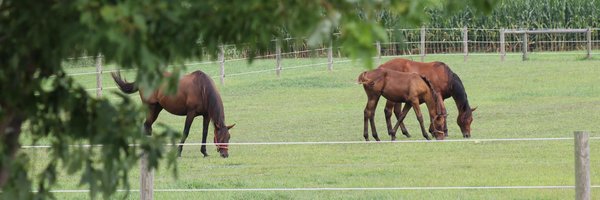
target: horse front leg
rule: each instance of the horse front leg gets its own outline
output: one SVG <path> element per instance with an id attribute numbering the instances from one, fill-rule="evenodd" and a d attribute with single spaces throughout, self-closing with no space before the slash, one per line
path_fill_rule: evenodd
<path id="1" fill-rule="evenodd" d="M 181 155 L 183 148 L 183 144 L 187 138 L 188 137 L 190 128 L 194 118 L 195 118 L 196 115 L 195 112 L 189 112 L 186 117 L 183 133 L 183 135 L 180 141 L 180 145 L 178 147 L 178 157 L 181 157 Z"/>
<path id="2" fill-rule="evenodd" d="M 208 130 L 210 119 L 208 116 L 209 115 L 204 115 L 203 118 L 203 122 L 202 139 L 201 152 L 206 158 L 208 155 L 206 149 L 206 142 L 208 131 Z"/>
<path id="3" fill-rule="evenodd" d="M 384 110 L 385 118 L 388 131 L 388 135 L 390 135 L 392 141 L 396 140 L 396 133 L 394 129 L 392 128 L 391 121 L 392 111 L 397 103 L 395 103 L 391 101 L 388 100 L 386 103 Z"/>
<path id="4" fill-rule="evenodd" d="M 440 108 L 439 107 L 441 114 L 443 114 L 444 121 L 443 126 L 444 137 L 448 137 L 448 131 L 446 119 L 447 119 L 447 111 L 445 106 L 444 99 L 441 95 L 442 94 L 438 94 L 438 96 L 437 96 Z"/>
<path id="5" fill-rule="evenodd" d="M 394 128 L 394 131 L 397 132 L 398 127 L 400 127 L 403 134 L 404 135 L 408 138 L 412 137 L 411 136 L 407 130 L 403 122 L 403 121 L 407 115 L 407 114 L 412 106 L 410 104 L 406 103 L 403 109 L 401 111 L 401 103 L 398 103 L 394 108 L 394 113 L 396 116 L 398 121 Z"/>
<path id="6" fill-rule="evenodd" d="M 430 140 L 431 139 L 427 133 L 423 124 L 423 118 L 422 114 L 420 110 L 418 98 L 417 100 L 412 102 L 412 106 L 414 110 L 420 125 L 420 127 L 422 131 L 423 137 L 424 137 L 428 140 Z"/>

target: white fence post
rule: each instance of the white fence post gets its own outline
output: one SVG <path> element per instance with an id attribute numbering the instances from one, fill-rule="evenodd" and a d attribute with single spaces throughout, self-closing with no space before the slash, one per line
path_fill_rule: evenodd
<path id="1" fill-rule="evenodd" d="M 377 54 L 378 62 L 377 60 L 379 66 L 381 63 L 381 45 L 380 41 L 377 41 L 376 44 Z"/>
<path id="2" fill-rule="evenodd" d="M 276 73 L 277 77 L 280 77 L 281 69 L 281 48 L 279 40 L 277 40 L 276 43 Z"/>
<path id="3" fill-rule="evenodd" d="M 222 45 L 221 44 L 219 53 L 220 69 L 220 82 L 223 86 L 224 82 L 225 74 L 224 68 L 225 63 L 224 46 Z"/>
<path id="4" fill-rule="evenodd" d="M 468 52 L 468 31 L 467 27 L 463 27 L 463 46 L 464 58 L 464 62 L 468 61 L 467 60 Z"/>
<path id="5" fill-rule="evenodd" d="M 588 28 L 586 32 L 587 46 L 587 54 L 586 58 L 589 59 L 591 59 L 592 40 L 591 39 L 591 28 Z"/>
<path id="6" fill-rule="evenodd" d="M 421 27 L 420 33 L 421 33 L 420 51 L 421 61 L 422 62 L 424 62 L 426 52 L 425 47 L 425 40 L 426 32 L 425 27 Z"/>
<path id="7" fill-rule="evenodd" d="M 330 40 L 328 51 L 328 70 L 331 71 L 332 71 L 333 67 L 333 56 L 332 41 Z"/>
<path id="8" fill-rule="evenodd" d="M 504 61 L 505 59 L 506 54 L 505 47 L 505 31 L 504 29 L 500 29 L 500 55 L 501 61 Z"/>
<path id="9" fill-rule="evenodd" d="M 589 133 L 582 131 L 577 131 L 574 133 L 575 139 L 575 176 L 576 182 L 576 200 L 587 200 L 591 199 L 591 190 L 590 167 L 590 158 L 589 137 Z"/>
<path id="10" fill-rule="evenodd" d="M 100 52 L 96 58 L 96 77 L 97 87 L 96 94 L 98 98 L 101 97 L 102 97 L 102 58 L 103 58 L 101 53 Z"/>
<path id="11" fill-rule="evenodd" d="M 526 31 L 523 33 L 522 50 L 522 60 L 525 61 L 528 59 L 528 35 Z"/>
<path id="12" fill-rule="evenodd" d="M 153 198 L 153 189 L 154 171 L 150 170 L 148 167 L 148 156 L 146 152 L 144 152 L 141 157 L 140 162 L 140 199 L 143 200 L 152 200 Z"/>

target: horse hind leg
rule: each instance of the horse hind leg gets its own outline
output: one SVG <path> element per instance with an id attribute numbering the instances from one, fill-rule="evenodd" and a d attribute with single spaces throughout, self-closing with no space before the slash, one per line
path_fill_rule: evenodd
<path id="1" fill-rule="evenodd" d="M 366 141 L 369 141 L 368 136 L 368 131 L 369 121 L 370 123 L 372 132 L 372 136 L 374 137 L 376 141 L 380 141 L 377 134 L 375 125 L 374 120 L 374 114 L 379 98 L 379 96 L 369 96 L 369 99 L 365 108 L 364 113 L 364 135 L 363 135 Z"/>
<path id="2" fill-rule="evenodd" d="M 147 135 L 151 135 L 152 133 L 152 125 L 156 120 L 159 114 L 163 108 L 158 104 L 149 104 L 148 107 L 149 109 L 148 114 L 144 123 L 144 129 Z"/>
<path id="3" fill-rule="evenodd" d="M 180 145 L 178 147 L 178 157 L 181 157 L 181 154 L 183 149 L 183 145 L 189 134 L 190 128 L 194 118 L 196 117 L 195 112 L 189 112 L 186 117 L 183 133 L 183 135 L 180 141 Z"/>
<path id="4" fill-rule="evenodd" d="M 386 103 L 384 111 L 386 123 L 388 131 L 388 135 L 390 135 L 392 141 L 396 140 L 396 133 L 394 129 L 392 128 L 391 121 L 392 111 L 395 106 L 396 103 L 393 102 L 388 100 Z"/>

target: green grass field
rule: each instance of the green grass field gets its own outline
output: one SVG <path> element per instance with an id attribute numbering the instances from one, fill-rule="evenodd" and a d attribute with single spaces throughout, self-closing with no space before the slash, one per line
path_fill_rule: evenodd
<path id="1" fill-rule="evenodd" d="M 471 106 L 477 106 L 472 127 L 472 142 L 426 143 L 299 145 L 231 145 L 229 159 L 220 158 L 214 146 L 208 146 L 210 157 L 203 158 L 197 146 L 187 146 L 178 162 L 179 177 L 175 179 L 169 171 L 162 169 L 155 174 L 155 189 L 272 188 L 342 188 L 492 186 L 574 186 L 573 140 L 477 142 L 478 139 L 504 138 L 572 137 L 575 130 L 590 130 L 593 137 L 599 137 L 600 101 L 600 59 L 584 60 L 575 55 L 540 55 L 532 54 L 529 61 L 522 62 L 519 56 L 509 56 L 505 62 L 500 62 L 499 56 L 471 56 L 465 63 L 462 56 L 427 56 L 426 61 L 440 60 L 447 63 L 461 78 L 466 88 Z M 331 141 L 362 141 L 363 114 L 366 98 L 362 87 L 355 84 L 357 75 L 365 69 L 356 62 L 336 63 L 333 71 L 327 71 L 326 65 L 291 69 L 285 67 L 327 62 L 325 59 L 285 59 L 281 77 L 276 77 L 274 71 L 226 77 L 225 85 L 218 84 L 218 64 L 190 66 L 189 71 L 200 69 L 214 76 L 224 102 L 227 124 L 238 124 L 232 131 L 232 142 Z M 466 189 L 462 190 L 382 190 L 360 191 L 262 191 L 208 192 L 155 192 L 155 199 L 574 199 L 574 189 Z M 239 61 L 226 63 L 226 74 L 235 74 L 275 68 L 275 60 L 256 60 L 252 65 Z M 591 140 L 592 185 L 600 185 L 600 140 Z M 447 99 L 449 139 L 463 140 L 456 122 L 457 111 L 452 99 Z M 183 130 L 184 117 L 175 116 L 163 111 L 158 121 L 169 125 L 177 130 Z M 413 137 L 399 140 L 424 140 L 420 133 L 416 119 L 412 110 L 405 122 Z M 64 174 L 59 179 L 60 184 L 55 189 L 87 189 L 77 186 L 77 176 Z M 376 112 L 376 123 L 381 138 L 388 141 L 383 116 L 383 97 Z M 25 149 L 37 163 L 31 167 L 38 170 L 44 162 L 46 151 L 38 149 Z M 201 120 L 196 119 L 187 142 L 201 142 Z M 86 88 L 95 88 L 95 75 L 74 76 Z M 88 198 L 88 193 L 57 193 L 58 199 L 77 199 Z M 132 188 L 139 188 L 138 167 L 131 170 Z M 104 88 L 115 86 L 106 72 L 103 77 Z M 70 68 L 71 73 L 94 71 L 92 67 Z M 600 197 L 600 188 L 593 188 L 591 196 Z M 112 98 L 111 92 L 117 90 L 104 90 L 105 97 Z M 133 192 L 128 198 L 139 199 L 139 193 Z M 135 72 L 126 72 L 131 81 Z M 137 94 L 130 96 L 140 102 Z"/>

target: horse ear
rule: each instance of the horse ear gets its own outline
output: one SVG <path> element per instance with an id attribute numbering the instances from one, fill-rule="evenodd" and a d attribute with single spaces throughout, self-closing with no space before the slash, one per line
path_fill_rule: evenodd
<path id="1" fill-rule="evenodd" d="M 228 130 L 233 128 L 236 124 L 231 125 L 227 126 Z"/>
<path id="2" fill-rule="evenodd" d="M 476 108 L 472 108 L 471 111 L 472 112 L 473 112 L 479 107 L 474 107 Z"/>

